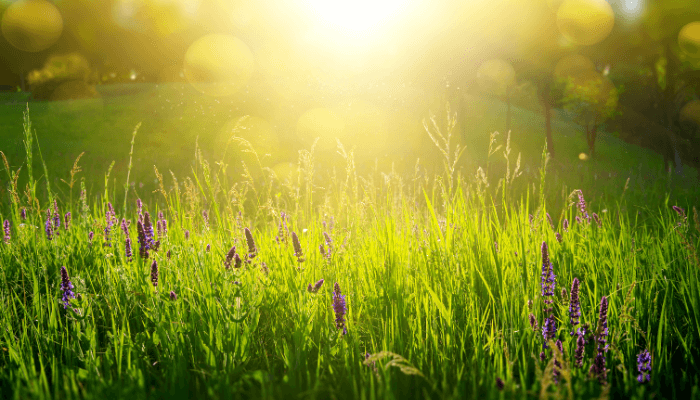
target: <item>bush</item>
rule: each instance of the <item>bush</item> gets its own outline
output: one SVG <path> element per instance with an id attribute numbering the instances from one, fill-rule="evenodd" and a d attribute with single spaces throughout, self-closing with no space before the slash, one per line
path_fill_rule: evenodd
<path id="1" fill-rule="evenodd" d="M 48 59 L 42 69 L 30 71 L 27 80 L 30 86 L 33 97 L 39 100 L 61 100 L 96 97 L 97 93 L 90 81 L 91 71 L 88 61 L 83 56 L 78 53 L 69 53 L 71 54 L 53 56 Z"/>

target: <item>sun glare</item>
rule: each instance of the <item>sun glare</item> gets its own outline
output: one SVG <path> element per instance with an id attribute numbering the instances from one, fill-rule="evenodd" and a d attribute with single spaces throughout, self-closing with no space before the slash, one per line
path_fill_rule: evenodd
<path id="1" fill-rule="evenodd" d="M 370 36 L 372 32 L 388 21 L 396 17 L 401 11 L 407 7 L 408 0 L 305 0 L 311 14 L 317 18 L 320 24 L 332 29 L 345 36 L 353 37 L 363 37 Z"/>

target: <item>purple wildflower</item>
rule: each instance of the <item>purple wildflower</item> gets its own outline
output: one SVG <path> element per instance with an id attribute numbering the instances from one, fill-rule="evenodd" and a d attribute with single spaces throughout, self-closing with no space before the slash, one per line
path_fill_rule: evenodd
<path id="1" fill-rule="evenodd" d="M 579 189 L 577 192 L 579 201 L 577 205 L 578 205 L 579 210 L 582 217 L 583 218 L 587 220 L 587 222 L 590 222 L 590 217 L 587 211 L 587 206 L 581 190 Z"/>
<path id="2" fill-rule="evenodd" d="M 534 331 L 538 329 L 538 323 L 536 317 L 533 315 L 535 314 L 530 313 L 529 316 L 529 323 L 530 325 L 533 330 Z"/>
<path id="3" fill-rule="evenodd" d="M 546 213 L 546 217 L 550 226 L 552 230 L 555 230 L 555 226 L 551 217 L 549 213 Z"/>
<path id="4" fill-rule="evenodd" d="M 591 375 L 596 376 L 601 384 L 605 384 L 607 381 L 607 373 L 608 371 L 605 366 L 606 362 L 605 354 L 608 349 L 607 341 L 608 331 L 607 321 L 608 301 L 606 295 L 601 298 L 598 323 L 596 334 L 595 336 L 597 344 L 597 353 L 589 371 Z"/>
<path id="5" fill-rule="evenodd" d="M 177 295 L 174 291 L 170 291 L 170 296 L 169 294 L 170 300 L 174 301 L 177 300 Z"/>
<path id="6" fill-rule="evenodd" d="M 297 261 L 300 263 L 304 261 L 302 248 L 299 239 L 297 235 L 293 230 L 291 234 L 293 243 L 293 247 L 295 251 L 294 256 L 297 257 Z"/>
<path id="7" fill-rule="evenodd" d="M 553 379 L 555 383 L 558 383 L 559 381 L 561 366 L 560 357 L 557 357 L 557 353 L 555 351 L 554 355 L 553 368 Z M 558 350 L 560 355 L 563 355 L 563 345 L 561 341 L 562 340 L 557 340 L 556 344 L 555 344 Z"/>
<path id="8" fill-rule="evenodd" d="M 569 223 L 568 219 L 565 218 L 562 223 L 563 230 L 568 233 Z"/>
<path id="9" fill-rule="evenodd" d="M 158 279 L 158 267 L 157 262 L 154 258 L 152 265 L 151 263 L 151 280 L 154 287 L 157 291 Z"/>
<path id="10" fill-rule="evenodd" d="M 137 232 L 138 236 L 137 237 L 139 245 L 139 254 L 141 258 L 146 259 L 150 256 L 148 252 L 149 248 L 149 243 L 148 243 L 144 227 L 141 221 L 137 221 Z"/>
<path id="11" fill-rule="evenodd" d="M 335 321 L 336 325 L 336 329 L 343 329 L 343 335 L 347 334 L 347 329 L 346 324 L 344 317 L 347 311 L 345 295 L 342 295 L 338 282 L 334 283 L 333 302 L 333 307 L 336 317 Z"/>
<path id="12" fill-rule="evenodd" d="M 550 314 L 545 320 L 542 327 L 542 333 L 544 341 L 543 348 L 544 349 L 548 348 L 547 342 L 554 339 L 556 336 L 557 328 L 556 324 L 556 320 L 553 315 Z"/>
<path id="13" fill-rule="evenodd" d="M 556 238 L 559 243 L 562 243 L 563 239 L 562 240 L 562 235 L 558 232 L 556 232 L 555 235 Z"/>
<path id="14" fill-rule="evenodd" d="M 142 210 L 143 204 L 141 199 L 139 197 L 136 201 L 137 208 L 137 212 L 139 216 L 142 214 Z"/>
<path id="15" fill-rule="evenodd" d="M 70 299 L 76 298 L 73 291 L 74 287 L 70 280 L 66 267 L 62 266 L 60 271 L 61 277 L 61 283 L 60 288 L 62 292 L 62 300 L 64 305 L 64 309 L 67 309 L 70 304 Z"/>
<path id="16" fill-rule="evenodd" d="M 602 227 L 602 223 L 600 217 L 595 212 L 591 214 L 598 227 Z"/>
<path id="17" fill-rule="evenodd" d="M 542 242 L 541 248 L 542 256 L 542 264 L 541 287 L 541 295 L 544 297 L 550 297 L 554 295 L 555 285 L 555 280 L 556 276 L 553 270 L 553 266 L 550 260 L 548 248 L 546 242 Z M 545 299 L 545 304 L 551 304 L 552 300 L 550 299 Z"/>
<path id="18" fill-rule="evenodd" d="M 233 260 L 236 253 L 236 246 L 232 246 L 228 252 L 226 256 L 224 264 L 227 269 L 230 269 L 232 260 Z"/>
<path id="19" fill-rule="evenodd" d="M 687 218 L 686 214 L 684 209 L 674 205 L 673 207 L 672 205 L 673 210 L 677 213 L 680 218 L 680 220 L 677 225 L 680 227 L 681 226 L 686 222 Z"/>
<path id="20" fill-rule="evenodd" d="M 55 233 L 57 234 L 59 233 L 58 229 L 60 228 L 61 222 L 61 217 L 59 212 L 58 209 L 57 201 L 55 199 L 54 201 L 53 224 L 53 228 Z"/>
<path id="21" fill-rule="evenodd" d="M 94 237 L 94 232 L 92 231 L 91 230 L 88 234 L 88 242 L 91 244 Z"/>
<path id="22" fill-rule="evenodd" d="M 22 221 L 25 221 L 27 217 L 26 210 L 26 208 L 24 207 L 22 207 L 20 212 L 20 216 Z"/>
<path id="23" fill-rule="evenodd" d="M 580 331 L 577 336 L 575 352 L 574 356 L 575 362 L 575 366 L 579 368 L 582 367 L 585 347 L 585 342 L 584 336 Z"/>
<path id="24" fill-rule="evenodd" d="M 307 291 L 311 293 L 317 293 L 320 289 L 322 286 L 324 282 L 324 279 L 321 279 L 314 284 L 313 285 L 310 283 L 307 288 Z"/>
<path id="25" fill-rule="evenodd" d="M 10 243 L 11 239 L 11 235 L 10 224 L 9 220 L 5 220 L 3 224 L 4 236 L 4 242 L 6 243 Z"/>
<path id="26" fill-rule="evenodd" d="M 242 260 L 238 253 L 235 253 L 233 257 L 234 263 L 234 267 L 237 268 L 241 268 L 242 264 Z"/>
<path id="27" fill-rule="evenodd" d="M 576 216 L 575 219 L 578 224 L 582 224 L 582 219 L 578 216 Z"/>
<path id="28" fill-rule="evenodd" d="M 67 232 L 70 228 L 72 217 L 71 212 L 66 212 L 64 216 L 64 227 Z"/>
<path id="29" fill-rule="evenodd" d="M 505 386 L 504 382 L 500 377 L 496 377 L 496 386 L 499 391 L 501 391 L 503 390 Z"/>
<path id="30" fill-rule="evenodd" d="M 207 244 L 205 250 L 206 252 L 210 252 L 211 250 L 211 245 L 209 244 Z"/>
<path id="31" fill-rule="evenodd" d="M 573 327 L 579 324 L 579 320 L 581 315 L 580 309 L 580 305 L 579 292 L 580 282 L 578 278 L 574 278 L 571 288 L 571 294 L 569 306 L 569 311 L 570 323 L 572 326 L 572 330 L 570 334 L 572 337 L 574 334 Z"/>
<path id="32" fill-rule="evenodd" d="M 246 241 L 248 248 L 248 252 L 247 256 L 251 259 L 255 257 L 256 256 L 258 251 L 253 237 L 251 232 L 247 226 L 244 230 Z"/>
<path id="33" fill-rule="evenodd" d="M 104 234 L 104 241 L 103 246 L 106 247 L 111 247 L 111 225 L 106 225 L 103 232 Z"/>
<path id="34" fill-rule="evenodd" d="M 45 226 L 45 232 L 48 240 L 51 241 L 53 238 L 53 225 L 50 217 L 46 219 Z"/>
<path id="35" fill-rule="evenodd" d="M 185 230 L 184 233 L 185 240 L 189 240 L 190 234 L 189 230 Z"/>
<path id="36" fill-rule="evenodd" d="M 154 237 L 153 227 L 149 212 L 145 212 L 144 215 L 143 224 L 143 228 L 145 236 L 145 238 L 149 247 L 153 247 Z"/>
<path id="37" fill-rule="evenodd" d="M 645 349 L 637 355 L 637 366 L 639 374 L 637 378 L 638 382 L 641 383 L 650 382 L 650 373 L 652 369 L 651 364 L 652 360 L 649 351 Z"/>
<path id="38" fill-rule="evenodd" d="M 125 241 L 125 255 L 127 262 L 131 262 L 133 257 L 132 250 L 132 245 L 131 238 L 127 237 Z"/>
<path id="39" fill-rule="evenodd" d="M 129 235 L 129 227 L 127 224 L 127 223 L 126 219 L 123 218 L 121 223 L 120 226 L 125 236 L 128 237 Z"/>

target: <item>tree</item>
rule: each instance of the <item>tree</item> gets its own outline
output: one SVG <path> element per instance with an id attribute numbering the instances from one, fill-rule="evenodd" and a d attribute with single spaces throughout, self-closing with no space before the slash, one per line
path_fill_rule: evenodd
<path id="1" fill-rule="evenodd" d="M 618 101 L 618 92 L 612 82 L 603 75 L 595 71 L 590 71 L 581 76 L 564 78 L 559 82 L 563 87 L 563 94 L 562 103 L 565 110 L 575 115 L 575 120 L 584 127 L 590 157 L 595 157 L 595 145 L 600 125 L 615 115 Z"/>

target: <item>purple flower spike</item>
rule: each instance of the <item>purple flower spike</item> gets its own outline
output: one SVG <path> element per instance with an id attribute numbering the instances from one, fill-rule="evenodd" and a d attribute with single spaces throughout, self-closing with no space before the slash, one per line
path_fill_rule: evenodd
<path id="1" fill-rule="evenodd" d="M 71 212 L 67 212 L 64 216 L 64 227 L 67 232 L 70 228 L 72 217 Z"/>
<path id="2" fill-rule="evenodd" d="M 651 357 L 649 351 L 645 349 L 637 356 L 637 366 L 639 374 L 637 378 L 638 382 L 641 383 L 650 382 L 650 373 L 652 369 L 651 362 L 652 362 Z"/>
<path id="3" fill-rule="evenodd" d="M 61 283 L 60 288 L 62 292 L 62 301 L 64 305 L 64 309 L 68 308 L 70 304 L 70 299 L 76 298 L 73 291 L 74 287 L 70 280 L 66 267 L 62 266 L 60 271 L 61 277 Z"/>
<path id="4" fill-rule="evenodd" d="M 58 228 L 60 228 L 61 222 L 61 217 L 59 212 L 57 202 L 58 201 L 54 200 L 54 205 L 53 222 L 53 226 L 54 232 L 58 234 Z"/>
<path id="5" fill-rule="evenodd" d="M 20 212 L 20 217 L 22 221 L 25 221 L 27 217 L 26 210 L 25 206 L 24 208 L 23 206 Z"/>
<path id="6" fill-rule="evenodd" d="M 150 256 L 148 251 L 150 247 L 147 238 L 145 231 L 144 226 L 141 221 L 137 221 L 137 231 L 138 237 L 137 237 L 139 244 L 139 254 L 141 258 L 146 259 Z"/>
<path id="7" fill-rule="evenodd" d="M 157 291 L 158 279 L 158 274 L 159 274 L 157 262 L 158 261 L 154 260 L 151 266 L 151 280 L 154 287 Z"/>
<path id="8" fill-rule="evenodd" d="M 546 217 L 550 226 L 552 230 L 556 230 L 552 219 L 549 213 L 546 213 Z"/>
<path id="9" fill-rule="evenodd" d="M 51 241 L 53 238 L 53 225 L 50 217 L 46 219 L 45 226 L 45 232 L 48 240 Z"/>
<path id="10" fill-rule="evenodd" d="M 177 295 L 174 291 L 170 291 L 170 296 L 169 294 L 170 300 L 174 301 L 177 300 Z"/>
<path id="11" fill-rule="evenodd" d="M 602 227 L 602 223 L 600 218 L 596 213 L 592 213 L 592 216 L 596 223 L 598 227 Z"/>
<path id="12" fill-rule="evenodd" d="M 227 269 L 231 269 L 231 264 L 233 260 L 236 253 L 236 246 L 232 246 L 228 252 L 226 256 L 224 264 Z"/>
<path id="13" fill-rule="evenodd" d="M 589 371 L 591 375 L 597 377 L 599 381 L 603 385 L 607 383 L 607 378 L 606 359 L 605 354 L 608 350 L 607 340 L 608 334 L 607 316 L 608 308 L 608 300 L 606 296 L 601 297 L 598 324 L 595 337 L 597 344 L 597 353 Z"/>
<path id="14" fill-rule="evenodd" d="M 572 331 L 570 334 L 572 337 L 574 334 L 573 327 L 579 324 L 579 319 L 581 315 L 580 309 L 580 305 L 579 292 L 580 282 L 578 278 L 574 278 L 571 288 L 571 294 L 569 306 L 569 311 L 570 323 L 572 326 Z"/>
<path id="15" fill-rule="evenodd" d="M 556 232 L 555 235 L 556 238 L 559 243 L 562 243 L 563 239 L 561 234 L 558 232 Z"/>
<path id="16" fill-rule="evenodd" d="M 502 391 L 504 389 L 505 385 L 504 381 L 499 377 L 496 377 L 496 387 L 497 387 L 499 391 Z"/>
<path id="17" fill-rule="evenodd" d="M 333 307 L 336 317 L 335 321 L 336 325 L 336 329 L 343 329 L 343 335 L 347 334 L 347 329 L 346 324 L 344 317 L 347 311 L 345 295 L 342 295 L 338 282 L 334 283 L 333 302 Z"/>
<path id="18" fill-rule="evenodd" d="M 132 247 L 131 238 L 127 237 L 125 241 L 125 255 L 127 262 L 131 262 L 133 257 L 132 251 Z"/>
<path id="19" fill-rule="evenodd" d="M 587 211 L 587 206 L 581 190 L 577 190 L 578 198 L 579 200 L 578 205 L 577 203 L 581 216 L 588 222 L 590 222 L 591 217 L 589 215 Z"/>
<path id="20" fill-rule="evenodd" d="M 542 264 L 541 287 L 541 295 L 544 297 L 550 297 L 554 295 L 556 274 L 555 276 L 553 269 L 553 266 L 550 261 L 549 253 L 548 248 L 546 242 L 542 242 L 541 248 L 542 256 Z M 545 304 L 551 304 L 552 300 L 550 299 L 545 299 Z"/>
<path id="21" fill-rule="evenodd" d="M 563 230 L 568 233 L 569 223 L 568 219 L 564 219 L 562 223 Z"/>
<path id="22" fill-rule="evenodd" d="M 184 233 L 185 240 L 189 240 L 190 236 L 190 234 L 189 230 L 185 230 Z"/>
<path id="23" fill-rule="evenodd" d="M 575 361 L 575 365 L 577 368 L 581 368 L 583 364 L 583 360 L 585 347 L 585 342 L 584 335 L 580 333 L 577 337 L 574 357 Z"/>
<path id="24" fill-rule="evenodd" d="M 310 283 L 307 288 L 307 291 L 311 293 L 317 293 L 320 289 L 322 286 L 324 282 L 324 279 L 321 279 L 314 284 L 313 285 Z"/>
<path id="25" fill-rule="evenodd" d="M 88 234 L 88 242 L 91 244 L 94 237 L 94 232 L 92 231 L 91 230 Z"/>
<path id="26" fill-rule="evenodd" d="M 9 220 L 5 220 L 3 224 L 4 236 L 4 242 L 9 244 L 11 240 L 11 235 L 10 224 Z"/>

